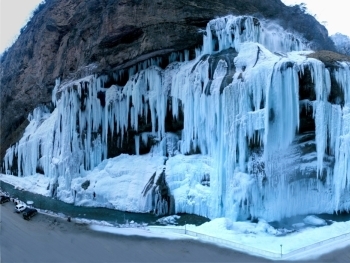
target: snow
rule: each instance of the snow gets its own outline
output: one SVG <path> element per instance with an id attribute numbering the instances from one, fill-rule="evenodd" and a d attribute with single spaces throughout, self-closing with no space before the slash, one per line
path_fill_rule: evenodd
<path id="1" fill-rule="evenodd" d="M 243 251 L 252 254 L 269 258 L 279 259 L 282 245 L 282 255 L 283 259 L 305 259 L 316 258 L 324 254 L 343 247 L 350 245 L 350 232 L 349 234 L 350 221 L 335 223 L 331 225 L 320 227 L 305 227 L 295 232 L 284 235 L 279 235 L 279 231 L 270 226 L 266 221 L 262 220 L 257 223 L 245 222 L 234 222 L 227 218 L 217 218 L 200 226 L 188 225 L 184 226 L 158 227 L 149 226 L 142 228 L 126 228 L 110 227 L 91 225 L 90 228 L 94 230 L 112 233 L 120 235 L 135 235 L 149 237 L 158 237 L 170 239 L 177 239 L 194 238 L 202 241 Z M 347 237 L 344 233 L 348 233 Z"/>
<path id="2" fill-rule="evenodd" d="M 128 211 L 166 213 L 171 204 L 176 213 L 193 213 L 214 219 L 224 217 L 234 221 L 250 218 L 263 218 L 269 221 L 300 214 L 330 213 L 340 210 L 350 210 L 349 192 L 350 186 L 350 63 L 339 61 L 337 69 L 330 69 L 320 61 L 306 57 L 310 52 L 303 40 L 284 31 L 276 25 L 246 16 L 227 16 L 212 20 L 207 24 L 203 47 L 194 60 L 189 60 L 188 52 L 171 55 L 169 59 L 173 62 L 164 69 L 160 67 L 160 60 L 148 60 L 128 70 L 129 81 L 123 86 L 113 85 L 106 89 L 107 76 L 90 75 L 74 81 L 57 79 L 52 99 L 55 108 L 52 112 L 44 106 L 38 107 L 28 118 L 30 122 L 19 142 L 9 148 L 6 152 L 2 169 L 6 174 L 5 179 L 16 172 L 20 184 L 26 189 L 56 196 L 61 200 L 78 205 L 101 206 Z M 296 145 L 300 123 L 300 110 L 307 108 L 315 123 L 315 140 L 308 145 L 317 149 L 311 153 L 300 154 L 307 145 Z M 114 147 L 121 148 L 126 137 L 132 136 L 135 155 L 122 155 L 108 159 L 108 139 L 110 135 L 117 137 Z M 312 101 L 299 101 L 299 80 L 308 71 L 311 75 L 310 87 L 316 95 Z M 183 131 L 176 133 L 165 132 L 165 114 L 171 114 L 176 120 L 183 114 Z M 157 181 L 163 174 L 173 203 L 163 200 Z M 345 97 L 339 96 L 337 104 L 330 104 L 331 86 L 336 84 Z M 140 147 L 151 140 L 153 144 L 149 154 L 140 155 Z M 142 131 L 140 120 L 150 126 L 150 131 Z M 229 84 L 222 86 L 228 74 L 232 74 Z M 229 59 L 223 55 L 221 51 L 227 51 Z"/>
<path id="3" fill-rule="evenodd" d="M 49 178 L 48 178 L 41 174 L 33 174 L 35 175 L 25 177 L 25 179 L 24 179 L 20 177 L 11 176 L 13 175 L 0 174 L 0 180 L 9 184 L 14 185 L 16 189 L 24 190 L 39 194 L 45 196 L 49 196 L 49 190 L 47 190 L 47 186 L 48 186 L 50 182 Z"/>
<path id="4" fill-rule="evenodd" d="M 177 220 L 181 218 L 180 217 L 179 215 L 173 215 L 169 216 L 163 217 L 157 220 L 156 222 L 164 225 L 172 225 L 177 224 Z"/>
<path id="5" fill-rule="evenodd" d="M 142 198 L 144 187 L 155 173 L 155 182 L 163 169 L 164 157 L 147 155 L 141 156 L 129 156 L 124 154 L 117 157 L 110 159 L 104 161 L 91 171 L 86 172 L 85 176 L 74 178 L 71 183 L 71 190 L 76 191 L 74 202 L 75 205 L 100 206 L 108 207 L 123 211 L 144 212 L 151 212 L 152 208 L 151 204 L 152 200 L 148 198 Z M 88 180 L 91 182 L 89 188 L 85 190 L 81 188 L 81 184 Z M 97 196 L 93 199 L 93 193 Z M 64 189 L 60 192 L 64 193 Z"/>
<path id="6" fill-rule="evenodd" d="M 302 222 L 293 224 L 294 232 L 287 229 L 276 229 L 263 219 L 259 219 L 258 223 L 253 223 L 250 221 L 233 221 L 228 218 L 217 218 L 198 226 L 188 224 L 185 226 L 177 226 L 176 221 L 181 217 L 177 215 L 173 215 L 161 218 L 157 221 L 167 226 L 151 226 L 134 222 L 127 224 L 115 226 L 107 222 L 81 218 L 72 218 L 71 220 L 79 224 L 88 224 L 92 230 L 112 233 L 120 235 L 133 236 L 137 235 L 152 238 L 151 237 L 173 239 L 195 239 L 221 246 L 224 246 L 249 253 L 270 258 L 279 258 L 281 245 L 283 246 L 283 259 L 296 259 L 315 258 L 321 255 L 348 245 L 350 245 L 350 221 L 340 222 L 334 222 L 330 225 L 325 224 L 325 221 L 313 215 L 305 217 Z M 0 180 L 10 183 L 21 189 L 30 190 L 31 186 L 27 182 L 28 177 L 24 178 L 18 178 L 13 176 L 1 174 Z M 40 211 L 38 212 L 60 217 L 67 218 L 62 214 L 56 214 L 49 211 Z M 43 175 L 38 174 L 30 177 L 33 182 L 39 179 Z M 44 192 L 37 187 L 32 191 L 43 195 Z M 129 199 L 131 206 L 133 200 Z"/>
<path id="7" fill-rule="evenodd" d="M 334 223 L 323 227 L 305 227 L 295 232 L 284 235 L 279 235 L 281 230 L 277 230 L 270 226 L 266 221 L 262 220 L 257 223 L 245 222 L 234 222 L 227 218 L 217 218 L 200 226 L 186 225 L 186 231 L 192 231 L 203 235 L 197 235 L 200 240 L 210 240 L 210 237 L 216 237 L 217 239 L 211 241 L 218 245 L 231 244 L 230 246 L 234 248 L 255 254 L 264 255 L 270 256 L 279 257 L 281 250 L 281 244 L 283 250 L 282 252 L 284 255 L 305 247 L 310 246 L 318 242 L 331 242 L 333 238 L 349 233 L 350 221 Z M 310 248 L 290 256 L 288 259 L 292 259 L 298 256 L 299 258 L 306 257 L 316 257 L 324 253 L 328 253 L 331 249 L 335 249 L 350 244 L 349 234 L 346 238 L 338 237 L 342 241 L 326 250 L 320 249 L 313 251 L 311 255 L 306 253 Z M 171 226 L 176 229 L 185 228 L 182 226 Z"/>
<path id="8" fill-rule="evenodd" d="M 102 232 L 106 232 L 120 235 L 131 236 L 140 236 L 150 238 L 164 238 L 172 240 L 183 239 L 194 239 L 193 237 L 184 235 L 182 234 L 174 233 L 166 231 L 158 232 L 153 231 L 147 228 L 121 228 L 111 227 L 96 225 L 92 225 L 89 227 L 93 230 Z"/>
<path id="9" fill-rule="evenodd" d="M 317 226 L 323 226 L 327 225 L 326 221 L 317 217 L 318 216 L 310 215 L 306 217 L 303 220 L 304 223 L 308 225 Z"/>
<path id="10" fill-rule="evenodd" d="M 57 79 L 52 96 L 53 110 L 41 105 L 28 116 L 29 123 L 21 139 L 6 151 L 0 179 L 18 188 L 78 205 L 116 209 L 124 211 L 167 214 L 170 206 L 176 214 L 159 219 L 158 223 L 174 226 L 148 227 L 134 222 L 117 227 L 105 222 L 75 218 L 78 223 L 91 224 L 91 229 L 125 235 L 138 235 L 151 237 L 192 238 L 214 242 L 251 253 L 276 258 L 282 253 L 291 258 L 314 256 L 350 243 L 350 221 L 330 224 L 314 215 L 350 209 L 350 62 L 338 62 L 335 69 L 327 67 L 320 61 L 306 57 L 311 53 L 306 42 L 301 38 L 284 31 L 278 25 L 252 17 L 232 15 L 214 19 L 209 22 L 203 35 L 203 47 L 196 50 L 196 58 L 189 61 L 189 51 L 173 53 L 169 56 L 170 63 L 165 69 L 161 68 L 161 59 L 150 59 L 130 68 L 127 72 L 122 70 L 114 74 L 115 80 L 127 73 L 129 77 L 125 86 L 113 85 L 106 89 L 107 76 L 88 75 L 74 81 Z M 108 135 L 116 136 L 115 147 L 120 147 L 131 129 L 135 155 L 124 154 L 108 159 Z M 315 138 L 303 143 L 303 135 L 299 135 L 300 111 L 306 109 L 315 122 Z M 200 226 L 177 226 L 178 213 L 196 214 L 213 219 Z M 275 229 L 267 222 L 296 215 L 307 215 L 303 220 L 292 225 L 292 229 Z M 315 93 L 315 98 L 299 100 L 299 81 L 308 71 L 311 75 L 310 89 Z M 176 133 L 167 132 L 165 128 L 166 114 L 170 113 L 178 121 L 183 114 L 183 131 Z M 153 144 L 148 154 L 140 154 L 141 145 Z M 335 84 L 339 94 L 334 103 L 330 99 Z M 142 131 L 140 120 L 146 121 L 151 131 Z M 162 193 L 165 189 L 173 201 L 163 200 Z M 222 85 L 230 73 L 230 82 Z M 253 218 L 257 223 L 245 220 Z"/>
<path id="11" fill-rule="evenodd" d="M 210 213 L 209 209 L 210 207 L 210 188 L 207 184 L 209 179 L 214 172 L 214 171 L 210 164 L 212 160 L 208 156 L 198 155 L 193 155 L 187 156 L 179 154 L 168 160 L 166 164 L 167 178 L 168 185 L 173 196 L 176 201 L 175 204 L 175 213 L 192 213 L 204 216 L 209 217 Z"/>
<path id="12" fill-rule="evenodd" d="M 77 205 L 106 207 L 123 211 L 144 212 L 151 212 L 152 208 L 151 204 L 153 200 L 150 192 L 144 193 L 144 187 L 153 175 L 155 175 L 154 184 L 158 177 L 163 170 L 164 166 L 164 156 L 153 156 L 149 155 L 137 156 L 121 155 L 117 157 L 103 161 L 94 169 L 90 171 L 85 171 L 83 176 L 78 176 L 72 179 L 70 183 L 70 187 L 67 191 L 63 178 L 59 179 L 58 198 L 63 201 Z M 16 186 L 17 188 L 46 196 L 50 196 L 51 192 L 47 189 L 50 184 L 50 179 L 41 174 L 36 173 L 35 175 L 24 177 L 17 177 L 9 175 L 0 174 L 0 180 Z M 90 185 L 86 190 L 81 186 L 86 181 L 90 181 Z M 96 198 L 92 197 L 95 192 Z M 146 198 L 142 198 L 145 193 Z"/>

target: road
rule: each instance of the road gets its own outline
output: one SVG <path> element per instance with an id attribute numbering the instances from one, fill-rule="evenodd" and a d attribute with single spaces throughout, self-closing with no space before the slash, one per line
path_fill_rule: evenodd
<path id="1" fill-rule="evenodd" d="M 22 262 L 45 263 L 70 263 L 135 262 L 249 262 L 278 262 L 256 257 L 232 250 L 192 240 L 170 240 L 164 239 L 123 236 L 93 231 L 86 225 L 68 222 L 63 219 L 55 218 L 42 214 L 38 214 L 29 221 L 24 220 L 21 214 L 14 213 L 14 203 L 6 203 L 0 206 L 1 230 L 0 234 L 1 258 L 1 263 L 18 263 Z M 319 259 L 307 262 L 324 262 L 341 263 L 350 262 L 350 248 L 348 247 L 326 255 Z"/>

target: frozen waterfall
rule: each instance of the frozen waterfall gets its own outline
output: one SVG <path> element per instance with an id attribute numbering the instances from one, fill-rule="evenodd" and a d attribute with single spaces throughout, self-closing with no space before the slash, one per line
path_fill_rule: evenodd
<path id="1" fill-rule="evenodd" d="M 170 64 L 162 69 L 156 59 L 130 69 L 128 82 L 122 86 L 116 84 L 120 74 L 116 73 L 113 85 L 107 87 L 108 77 L 92 75 L 78 80 L 61 82 L 57 80 L 53 95 L 53 111 L 41 105 L 29 117 L 30 122 L 21 140 L 6 151 L 3 167 L 6 173 L 25 177 L 39 172 L 51 179 L 50 188 L 57 187 L 57 196 L 63 200 L 80 204 L 85 202 L 77 200 L 90 190 L 79 187 L 88 177 L 90 181 L 103 179 L 120 192 L 116 194 L 109 189 L 101 194 L 100 205 L 126 210 L 128 199 L 133 200 L 133 211 L 148 212 L 153 210 L 164 211 L 182 212 L 193 213 L 211 218 L 226 216 L 234 219 L 262 217 L 269 221 L 299 214 L 329 212 L 350 209 L 350 62 L 339 62 L 333 67 L 326 67 L 321 61 L 308 57 L 307 44 L 301 39 L 271 24 L 262 23 L 257 18 L 228 16 L 209 21 L 203 36 L 203 48 L 197 51 L 197 57 L 193 60 L 188 60 L 188 52 L 179 61 L 174 54 L 169 58 Z M 140 174 L 135 172 L 135 167 L 128 169 L 124 164 L 122 173 L 118 172 L 118 166 L 126 157 L 109 156 L 111 147 L 122 150 L 125 145 L 132 143 L 133 154 L 128 157 L 138 159 Z M 170 199 L 166 201 L 160 194 L 163 169 Z M 167 118 L 180 123 L 178 130 L 170 132 L 167 128 Z M 127 180 L 141 182 L 124 196 Z M 306 120 L 315 130 L 299 131 Z M 140 148 L 150 146 L 147 154 L 142 155 Z M 112 169 L 104 173 L 107 158 Z M 155 190 L 149 195 L 152 186 Z"/>

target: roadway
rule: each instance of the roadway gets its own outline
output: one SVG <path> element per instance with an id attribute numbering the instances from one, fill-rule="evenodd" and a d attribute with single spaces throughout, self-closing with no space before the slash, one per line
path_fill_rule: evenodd
<path id="1" fill-rule="evenodd" d="M 18 263 L 22 262 L 37 263 L 86 263 L 90 262 L 97 263 L 108 262 L 112 263 L 117 262 L 213 262 L 278 262 L 249 255 L 236 251 L 209 244 L 187 239 L 181 240 L 173 240 L 132 236 L 125 236 L 93 231 L 86 225 L 69 222 L 63 219 L 51 217 L 43 214 L 38 214 L 29 221 L 24 220 L 21 214 L 14 213 L 14 204 L 10 202 L 0 205 L 1 230 L 0 235 L 0 263 Z M 350 246 L 325 255 L 321 258 L 308 261 L 298 261 L 296 262 L 339 263 L 350 263 Z"/>

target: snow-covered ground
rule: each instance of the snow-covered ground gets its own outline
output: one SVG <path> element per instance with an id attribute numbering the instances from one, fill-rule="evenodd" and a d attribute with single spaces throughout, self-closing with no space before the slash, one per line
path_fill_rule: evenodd
<path id="1" fill-rule="evenodd" d="M 350 245 L 350 233 L 346 234 L 350 228 L 350 221 L 337 223 L 322 227 L 315 227 L 310 225 L 302 230 L 282 236 L 276 236 L 278 230 L 274 229 L 266 222 L 262 220 L 258 223 L 244 222 L 233 222 L 226 218 L 218 218 L 198 226 L 191 225 L 181 226 L 164 226 L 130 227 L 120 228 L 103 225 L 92 224 L 91 229 L 98 231 L 107 232 L 122 235 L 136 235 L 150 237 L 160 237 L 170 239 L 193 238 L 202 241 L 246 252 L 247 253 L 274 259 L 281 259 L 281 244 L 282 246 L 282 259 L 295 259 L 316 258 L 331 251 L 345 247 Z M 163 222 L 174 222 L 179 216 L 170 216 L 163 219 Z M 315 216 L 313 221 L 308 219 L 311 224 L 315 223 L 319 220 Z"/>
<path id="2" fill-rule="evenodd" d="M 273 258 L 278 258 L 281 252 L 281 244 L 282 250 L 283 258 L 287 259 L 291 259 L 316 257 L 320 255 L 342 247 L 350 245 L 350 221 L 342 222 L 334 222 L 328 225 L 324 220 L 312 215 L 305 217 L 300 223 L 294 224 L 296 231 L 292 232 L 286 229 L 274 229 L 268 222 L 261 220 L 257 223 L 253 223 L 249 221 L 234 222 L 227 218 L 218 218 L 198 226 L 188 224 L 185 226 L 177 226 L 177 220 L 181 219 L 177 214 L 159 219 L 158 222 L 164 226 L 149 226 L 132 222 L 126 225 L 114 226 L 106 222 L 102 222 L 78 218 L 73 220 L 78 222 L 90 224 L 92 230 L 107 232 L 124 235 L 137 235 L 149 237 L 159 237 L 171 239 L 188 238 L 194 238 L 202 241 L 209 242 L 239 250 L 253 254 Z M 22 178 L 8 175 L 0 174 L 0 180 L 11 184 L 19 189 L 23 189 L 43 195 L 48 195 L 46 178 L 39 174 Z"/>
<path id="3" fill-rule="evenodd" d="M 1 174 L 0 175 L 0 180 L 4 182 L 8 183 L 14 186 L 16 189 L 29 191 L 33 193 L 39 194 L 45 196 L 49 196 L 50 192 L 47 188 L 50 182 L 49 178 L 45 177 L 45 176 L 41 174 L 37 174 L 30 176 L 24 177 L 26 178 L 11 175 Z"/>
<path id="4" fill-rule="evenodd" d="M 150 153 L 142 155 L 132 155 L 122 154 L 116 157 L 104 160 L 91 171 L 84 171 L 79 175 L 72 176 L 68 182 L 64 177 L 58 177 L 57 185 L 57 198 L 62 201 L 80 206 L 103 207 L 124 211 L 135 212 L 148 212 L 152 211 L 154 201 L 152 194 L 152 188 L 157 188 L 157 182 L 164 169 L 168 171 L 166 176 L 169 188 L 176 201 L 175 211 L 199 214 L 208 217 L 208 213 L 207 209 L 210 198 L 210 188 L 204 185 L 213 172 L 213 168 L 210 166 L 211 160 L 208 156 L 202 155 L 193 155 L 187 156 L 179 154 L 168 160 L 165 165 L 165 156 L 157 154 Z M 21 177 L 10 175 L 0 174 L 0 180 L 16 186 L 16 188 L 51 197 L 50 185 L 54 184 L 55 181 L 44 175 L 37 173 L 30 176 Z"/>

